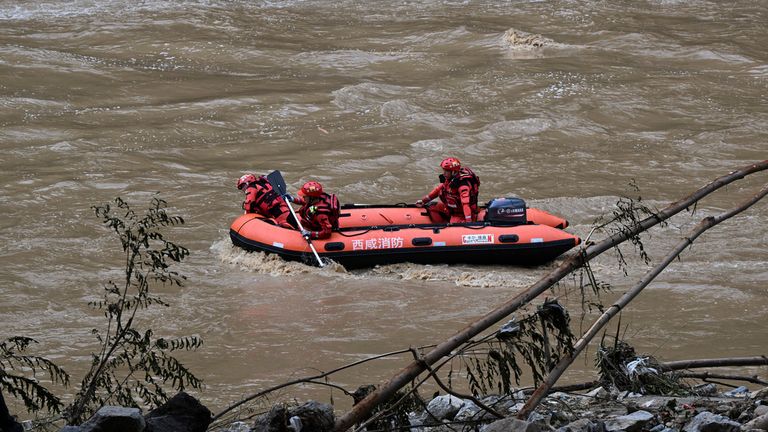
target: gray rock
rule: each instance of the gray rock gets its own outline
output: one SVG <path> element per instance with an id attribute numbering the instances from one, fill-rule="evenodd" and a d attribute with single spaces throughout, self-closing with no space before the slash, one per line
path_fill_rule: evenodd
<path id="1" fill-rule="evenodd" d="M 73 426 L 67 425 L 69 426 L 64 426 L 63 428 L 58 431 L 60 432 L 82 432 L 82 431 L 79 426 Z"/>
<path id="2" fill-rule="evenodd" d="M 617 399 L 617 400 L 634 399 L 641 398 L 644 396 L 643 394 L 629 391 L 628 391 L 621 393 Z"/>
<path id="3" fill-rule="evenodd" d="M 549 430 L 554 429 L 550 425 L 551 420 L 552 416 L 550 415 L 545 415 L 534 411 L 528 416 L 527 421 L 532 424 L 535 424 L 539 426 L 541 430 Z"/>
<path id="4" fill-rule="evenodd" d="M 595 399 L 600 400 L 605 400 L 611 398 L 611 396 L 610 392 L 603 387 L 601 386 L 585 394 L 585 396 Z"/>
<path id="5" fill-rule="evenodd" d="M 689 423 L 682 429 L 686 432 L 725 432 L 740 431 L 742 426 L 738 423 L 726 417 L 706 411 L 700 413 Z"/>
<path id="6" fill-rule="evenodd" d="M 552 406 L 582 407 L 599 399 L 581 395 L 576 395 L 560 392 L 556 392 L 549 395 L 542 402 Z M 603 395 L 607 397 L 611 397 L 606 390 Z"/>
<path id="7" fill-rule="evenodd" d="M 461 422 L 465 421 L 476 420 L 481 416 L 478 413 L 482 410 L 473 402 L 471 401 L 465 401 L 464 405 L 461 408 L 456 414 L 453 421 Z"/>
<path id="8" fill-rule="evenodd" d="M 708 396 L 717 394 L 718 389 L 716 385 L 712 383 L 708 383 L 706 384 L 698 385 L 693 388 L 694 393 L 701 396 Z"/>
<path id="9" fill-rule="evenodd" d="M 429 402 L 427 409 L 433 416 L 439 420 L 453 420 L 453 419 L 465 403 L 464 400 L 451 395 L 442 395 L 436 397 Z"/>
<path id="10" fill-rule="evenodd" d="M 464 405 L 455 416 L 453 420 L 455 422 L 465 422 L 467 423 L 464 428 L 466 430 L 475 430 L 473 424 L 470 422 L 490 422 L 499 420 L 495 415 L 481 408 L 471 401 L 466 400 Z M 497 406 L 492 408 L 497 412 L 503 415 L 507 414 L 503 409 L 503 407 Z"/>
<path id="11" fill-rule="evenodd" d="M 501 396 L 497 395 L 489 395 L 480 399 L 480 400 L 483 404 L 490 405 L 488 406 L 493 405 L 499 402 L 502 398 Z"/>
<path id="12" fill-rule="evenodd" d="M 654 415 L 647 411 L 639 410 L 627 415 L 622 416 L 607 420 L 605 424 L 607 432 L 617 431 L 636 432 L 646 429 L 646 426 L 654 419 Z"/>
<path id="13" fill-rule="evenodd" d="M 744 424 L 743 429 L 747 430 L 751 429 L 755 429 L 768 430 L 768 414 L 763 414 Z"/>
<path id="14" fill-rule="evenodd" d="M 578 416 L 575 412 L 570 409 L 558 409 L 551 412 L 550 424 L 555 427 L 568 424 L 576 420 Z"/>
<path id="15" fill-rule="evenodd" d="M 601 422 L 594 422 L 586 418 L 582 418 L 559 428 L 556 432 L 605 432 L 605 424 Z"/>
<path id="16" fill-rule="evenodd" d="M 518 400 L 513 396 L 507 396 L 490 395 L 492 396 L 487 396 L 479 400 L 484 404 L 492 408 L 498 412 L 503 414 L 507 412 L 516 412 L 520 409 L 513 408 L 519 405 L 518 404 L 525 401 L 526 399 Z"/>
<path id="17" fill-rule="evenodd" d="M 205 432 L 212 419 L 212 413 L 195 398 L 184 392 L 179 392 L 165 403 L 161 406 L 149 412 L 145 417 L 148 432 Z"/>
<path id="18" fill-rule="evenodd" d="M 408 415 L 408 419 L 411 426 L 411 431 L 418 432 L 422 430 L 421 426 L 424 426 L 427 418 L 427 414 L 422 412 L 421 413 L 411 412 Z"/>
<path id="19" fill-rule="evenodd" d="M 240 421 L 238 421 L 231 424 L 226 428 L 224 432 L 250 432 L 251 430 L 249 426 L 245 423 Z"/>
<path id="20" fill-rule="evenodd" d="M 660 409 L 668 404 L 669 400 L 664 398 L 654 398 L 646 400 L 639 401 L 638 408 L 645 410 L 655 411 Z"/>
<path id="21" fill-rule="evenodd" d="M 80 426 L 81 432 L 143 432 L 146 426 L 146 422 L 139 409 L 135 408 L 128 408 L 116 406 L 105 406 L 100 409 L 87 421 Z"/>
<path id="22" fill-rule="evenodd" d="M 521 402 L 518 402 L 508 408 L 507 409 L 508 412 L 512 414 L 516 414 L 517 413 L 524 408 L 525 404 Z"/>
<path id="23" fill-rule="evenodd" d="M 520 390 L 514 394 L 514 399 L 517 401 L 525 401 L 529 398 L 523 390 Z"/>
<path id="24" fill-rule="evenodd" d="M 750 394 L 750 399 L 761 400 L 768 399 L 768 387 L 765 387 L 765 388 L 755 391 Z"/>
<path id="25" fill-rule="evenodd" d="M 509 418 L 502 419 L 485 426 L 480 429 L 480 432 L 541 432 L 541 429 L 539 425 L 520 420 L 513 417 L 507 417 Z"/>
<path id="26" fill-rule="evenodd" d="M 755 408 L 754 413 L 755 417 L 759 417 L 763 415 L 768 414 L 768 405 L 760 405 Z"/>
<path id="27" fill-rule="evenodd" d="M 425 411 L 421 411 L 419 412 L 413 412 L 409 413 L 408 418 L 409 422 L 412 427 L 423 426 L 434 426 L 442 423 L 436 418 L 429 413 Z"/>

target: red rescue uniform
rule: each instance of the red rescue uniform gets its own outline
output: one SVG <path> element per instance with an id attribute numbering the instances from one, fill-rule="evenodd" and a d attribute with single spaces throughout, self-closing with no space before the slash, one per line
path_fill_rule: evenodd
<path id="1" fill-rule="evenodd" d="M 331 236 L 332 231 L 338 228 L 338 222 L 340 211 L 340 205 L 337 197 L 333 194 L 322 193 L 319 197 L 298 196 L 293 198 L 293 202 L 302 205 L 298 212 L 301 219 L 301 223 L 303 228 L 310 231 L 309 235 L 311 239 L 325 239 Z"/>
<path id="2" fill-rule="evenodd" d="M 442 222 L 459 223 L 476 221 L 479 209 L 477 204 L 480 184 L 479 178 L 469 167 L 463 167 L 450 178 L 446 179 L 421 200 L 425 203 L 439 197 L 440 202 L 428 208 L 432 222 Z"/>
<path id="3" fill-rule="evenodd" d="M 246 198 L 242 205 L 246 213 L 257 213 L 268 218 L 273 218 L 278 225 L 288 228 L 296 228 L 295 222 L 285 201 L 272 187 L 264 176 L 260 176 L 253 182 L 249 183 L 245 190 Z"/>

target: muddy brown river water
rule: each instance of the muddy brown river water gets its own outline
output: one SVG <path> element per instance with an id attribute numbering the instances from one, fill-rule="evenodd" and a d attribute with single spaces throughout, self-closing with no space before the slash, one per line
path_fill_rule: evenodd
<path id="1" fill-rule="evenodd" d="M 532 205 L 568 218 L 571 232 L 586 238 L 596 218 L 611 212 L 618 197 L 630 194 L 660 208 L 732 170 L 768 156 L 768 3 L 751 1 L 447 1 L 91 1 L 0 2 L 0 338 L 22 334 L 39 340 L 33 351 L 57 361 L 79 380 L 96 345 L 90 329 L 103 323 L 100 315 L 88 307 L 106 281 L 122 277 L 119 241 L 99 224 L 90 207 L 119 196 L 142 209 L 156 191 L 188 222 L 168 235 L 192 253 L 177 270 L 189 278 L 184 288 L 156 288 L 172 307 L 150 309 L 144 319 L 158 334 L 174 336 L 197 334 L 206 344 L 183 359 L 207 384 L 199 399 L 214 411 L 265 387 L 388 351 L 439 342 L 546 274 L 556 263 L 536 268 L 396 265 L 352 272 L 336 267 L 320 269 L 234 249 L 228 237 L 229 224 L 240 211 L 241 196 L 234 183 L 242 173 L 281 170 L 292 191 L 309 179 L 317 180 L 347 203 L 413 202 L 434 186 L 442 157 L 457 156 L 481 175 L 481 200 L 516 194 Z M 768 354 L 768 206 L 764 202 L 704 235 L 623 313 L 623 333 L 638 350 L 667 360 Z M 655 263 L 702 217 L 722 212 L 757 192 L 768 177 L 758 173 L 700 202 L 694 214 L 682 214 L 644 238 Z M 625 250 L 631 268 L 625 277 L 614 256 L 601 257 L 594 265 L 599 277 L 621 294 L 648 270 L 630 247 Z M 339 375 L 336 382 L 350 389 L 386 379 L 406 363 L 408 357 L 392 357 Z M 575 382 L 594 378 L 591 352 L 564 380 Z M 288 394 L 327 399 L 329 389 L 305 387 Z M 578 324 L 578 298 L 566 297 Z M 765 367 L 748 370 L 766 376 Z"/>

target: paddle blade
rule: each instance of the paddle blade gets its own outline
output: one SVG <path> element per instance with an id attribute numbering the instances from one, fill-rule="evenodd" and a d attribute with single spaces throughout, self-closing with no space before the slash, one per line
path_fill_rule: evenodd
<path id="1" fill-rule="evenodd" d="M 276 170 L 266 176 L 268 181 L 277 192 L 282 196 L 287 193 L 286 184 L 284 180 L 282 175 L 279 170 Z"/>

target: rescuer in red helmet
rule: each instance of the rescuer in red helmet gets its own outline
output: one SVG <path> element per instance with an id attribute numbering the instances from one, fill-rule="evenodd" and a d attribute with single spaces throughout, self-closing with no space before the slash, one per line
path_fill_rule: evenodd
<path id="1" fill-rule="evenodd" d="M 333 229 L 338 228 L 338 220 L 340 211 L 340 207 L 338 199 L 334 194 L 325 193 L 321 184 L 315 181 L 309 181 L 302 186 L 297 197 L 288 197 L 293 202 L 302 206 L 298 212 L 303 228 L 302 235 L 311 239 L 324 239 L 330 237 Z"/>
<path id="2" fill-rule="evenodd" d="M 245 174 L 238 179 L 237 184 L 237 188 L 245 193 L 246 197 L 242 207 L 246 213 L 257 213 L 265 217 L 274 219 L 277 224 L 282 227 L 296 229 L 297 227 L 295 220 L 291 214 L 288 205 L 268 181 L 265 176 L 261 176 L 257 177 L 253 174 Z"/>
<path id="3" fill-rule="evenodd" d="M 427 208 L 431 220 L 436 223 L 464 223 L 476 221 L 478 212 L 478 198 L 480 182 L 479 178 L 469 167 L 463 166 L 458 158 L 450 157 L 443 160 L 440 165 L 443 171 L 440 177 L 441 183 L 415 204 L 420 207 L 439 196 L 440 202 Z"/>

